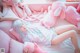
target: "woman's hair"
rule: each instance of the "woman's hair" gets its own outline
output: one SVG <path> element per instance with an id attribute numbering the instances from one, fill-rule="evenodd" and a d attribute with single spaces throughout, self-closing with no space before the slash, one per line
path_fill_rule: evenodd
<path id="1" fill-rule="evenodd" d="M 13 28 L 17 28 L 15 27 L 20 28 L 23 24 L 21 20 L 20 20 L 16 20 L 15 22 L 14 20 L 13 27 Z"/>

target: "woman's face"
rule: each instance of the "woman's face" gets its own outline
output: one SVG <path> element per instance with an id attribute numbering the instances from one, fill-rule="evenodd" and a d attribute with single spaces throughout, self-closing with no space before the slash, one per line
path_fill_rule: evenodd
<path id="1" fill-rule="evenodd" d="M 25 25 L 22 25 L 20 29 L 21 31 L 26 32 L 27 31 Z"/>

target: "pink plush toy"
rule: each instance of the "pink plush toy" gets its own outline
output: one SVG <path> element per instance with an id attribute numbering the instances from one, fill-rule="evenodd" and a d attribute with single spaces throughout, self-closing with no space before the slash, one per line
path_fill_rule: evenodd
<path id="1" fill-rule="evenodd" d="M 57 1 L 58 2 L 54 2 L 51 7 L 52 8 L 48 10 L 50 11 L 45 15 L 43 20 L 41 21 L 42 25 L 43 25 L 47 28 L 51 28 L 51 27 L 55 26 L 56 23 L 59 17 L 61 17 L 63 20 L 65 17 L 65 13 L 66 5 L 65 7 L 64 3 Z"/>
<path id="2" fill-rule="evenodd" d="M 66 10 L 66 15 L 65 19 L 72 24 L 77 25 L 75 26 L 80 27 L 80 14 L 75 10 L 77 9 L 71 6 L 68 6 Z"/>
<path id="3" fill-rule="evenodd" d="M 27 42 L 26 42 L 24 44 L 24 53 L 48 53 L 44 51 L 35 43 Z"/>

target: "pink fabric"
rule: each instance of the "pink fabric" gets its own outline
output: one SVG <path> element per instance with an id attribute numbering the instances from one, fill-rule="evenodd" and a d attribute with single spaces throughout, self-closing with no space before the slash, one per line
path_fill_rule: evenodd
<path id="1" fill-rule="evenodd" d="M 35 47 L 34 45 L 35 49 L 34 53 L 47 53 L 47 52 L 40 48 L 42 47 L 39 46 L 35 43 L 34 42 Z"/>
<path id="2" fill-rule="evenodd" d="M 66 6 L 61 2 L 56 2 L 52 4 L 52 6 L 47 15 L 46 14 L 44 18 L 41 22 L 45 27 L 50 28 L 54 26 L 56 26 L 54 25 L 58 22 L 57 21 L 59 18 L 60 16 L 63 20 L 65 17 L 65 12 Z"/>
<path id="3" fill-rule="evenodd" d="M 77 8 L 77 12 L 80 13 L 80 2 Z"/>
<path id="4" fill-rule="evenodd" d="M 26 42 L 25 41 L 24 48 L 24 53 L 27 49 L 28 51 L 28 53 L 48 53 L 44 51 L 40 48 L 41 47 L 36 44 L 37 43 Z"/>
<path id="5" fill-rule="evenodd" d="M 78 22 L 79 22 L 80 16 L 79 14 L 74 7 L 70 6 L 69 5 L 66 11 L 66 18 L 65 19 L 69 22 L 77 26 Z"/>
<path id="6" fill-rule="evenodd" d="M 6 33 L 1 30 L 0 31 L 0 48 L 5 48 L 5 53 L 8 53 L 9 52 L 9 48 L 10 38 Z"/>

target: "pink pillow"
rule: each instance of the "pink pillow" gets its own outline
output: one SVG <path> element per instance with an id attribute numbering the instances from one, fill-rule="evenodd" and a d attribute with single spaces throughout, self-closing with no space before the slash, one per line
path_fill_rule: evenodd
<path id="1" fill-rule="evenodd" d="M 80 13 L 80 2 L 77 8 L 77 12 Z"/>
<path id="2" fill-rule="evenodd" d="M 55 25 L 57 22 L 60 16 L 63 20 L 65 17 L 65 11 L 66 7 L 63 3 L 58 1 L 58 2 L 53 3 L 51 8 L 47 14 L 45 15 L 43 20 L 41 21 L 42 25 L 43 25 L 47 28 L 51 28 L 51 27 L 55 26 Z"/>
<path id="3" fill-rule="evenodd" d="M 10 53 L 23 53 L 23 44 L 16 41 L 12 39 L 10 43 Z"/>
<path id="4" fill-rule="evenodd" d="M 10 38 L 6 33 L 1 30 L 0 31 L 0 48 L 5 48 L 5 53 L 9 53 L 8 50 L 9 52 L 9 48 Z"/>

